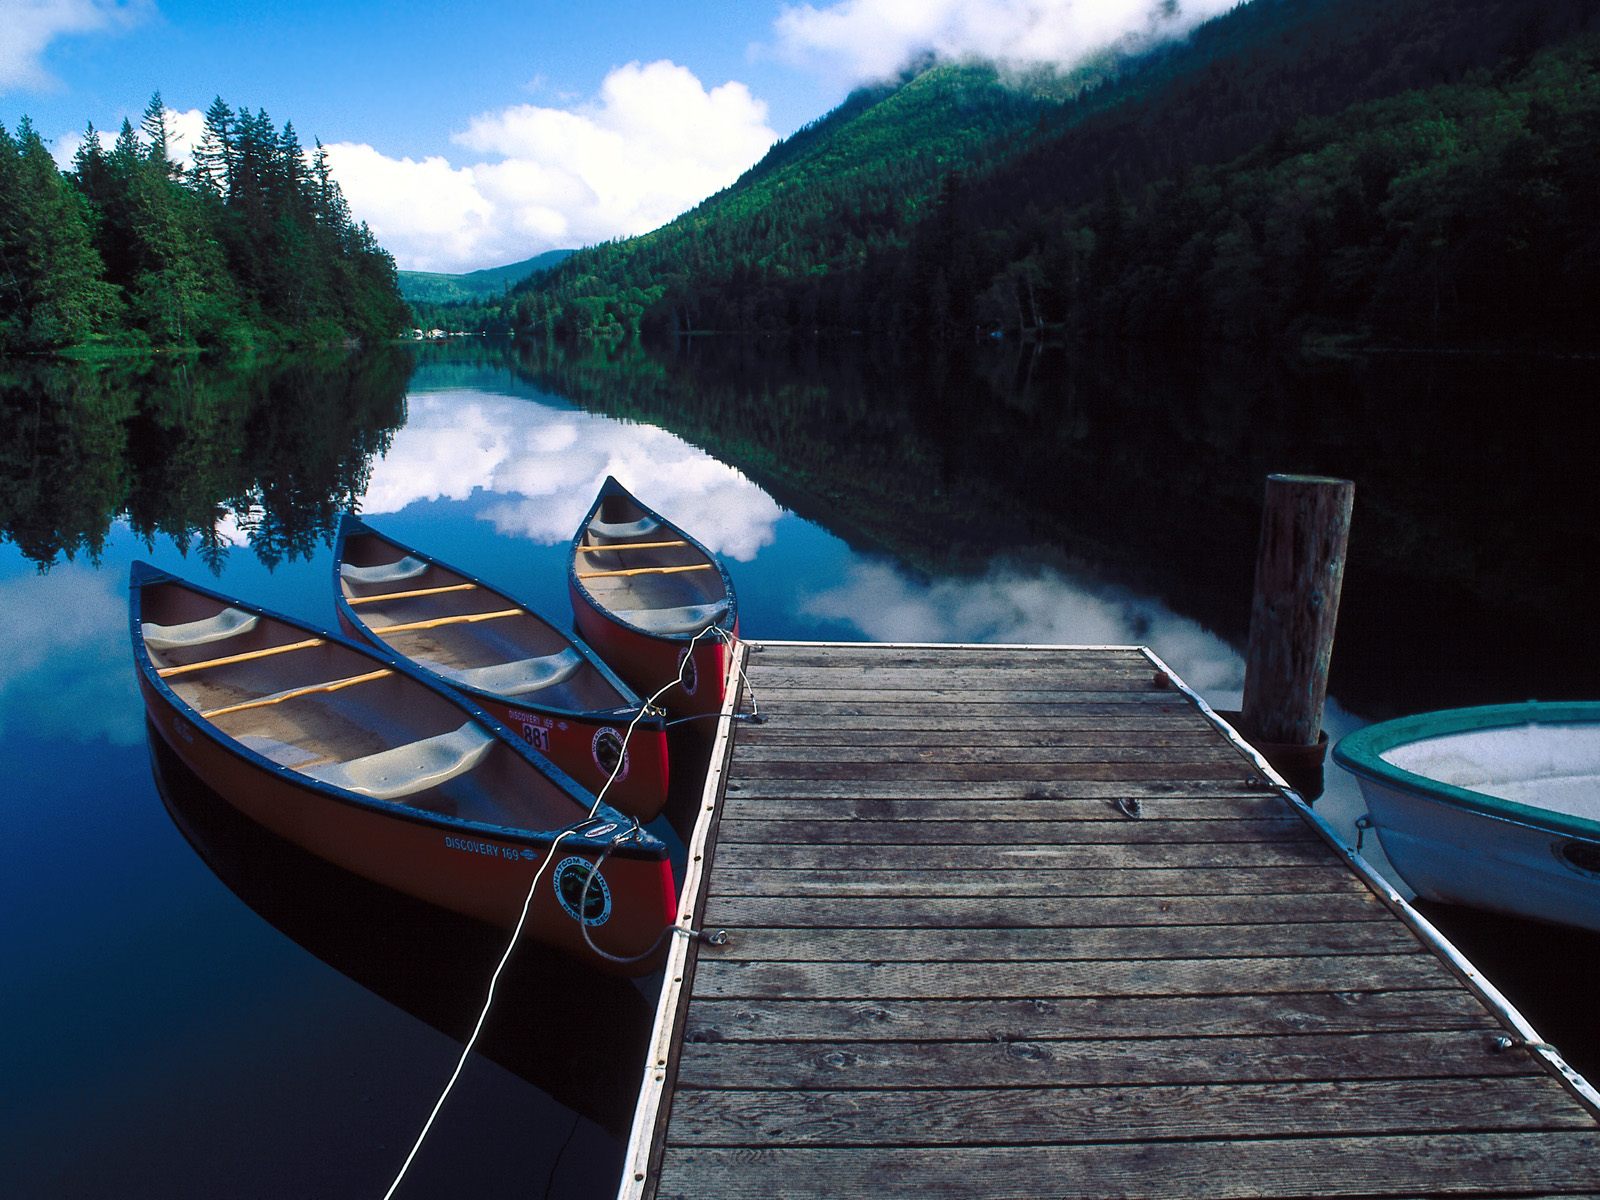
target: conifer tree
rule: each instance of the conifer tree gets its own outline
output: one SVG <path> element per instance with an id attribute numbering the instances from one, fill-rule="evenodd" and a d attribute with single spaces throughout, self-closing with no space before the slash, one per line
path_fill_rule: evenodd
<path id="1" fill-rule="evenodd" d="M 86 205 L 61 174 L 33 125 L 23 117 L 14 139 L 0 126 L 0 348 L 24 351 L 44 350 L 78 342 L 92 334 L 113 307 L 113 295 L 101 279 L 101 266 L 91 240 Z"/>
<path id="2" fill-rule="evenodd" d="M 194 153 L 192 174 L 198 189 L 220 198 L 227 194 L 230 186 L 232 137 L 234 122 L 234 111 L 218 96 L 213 101 L 205 116 L 203 136 Z"/>

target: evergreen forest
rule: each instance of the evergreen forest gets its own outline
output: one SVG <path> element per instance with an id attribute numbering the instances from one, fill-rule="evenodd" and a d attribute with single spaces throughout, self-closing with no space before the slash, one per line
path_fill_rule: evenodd
<path id="1" fill-rule="evenodd" d="M 448 327 L 601 340 L 706 332 L 861 331 L 929 345 L 1008 335 L 1067 342 L 1092 337 L 1273 344 L 1595 347 L 1600 238 L 1600 0 L 1253 0 L 1159 51 L 1119 59 L 1106 56 L 1069 77 L 1013 77 L 980 64 L 920 63 L 895 81 L 857 92 L 836 110 L 782 142 L 735 184 L 654 233 L 586 249 L 502 297 L 439 314 Z"/>
<path id="2" fill-rule="evenodd" d="M 205 133 L 187 170 L 173 160 L 159 92 L 147 105 L 138 129 L 126 119 L 109 150 L 90 124 L 69 171 L 60 170 L 40 135 L 25 116 L 13 133 L 0 126 L 0 354 L 41 353 L 72 347 L 235 352 L 276 345 L 319 345 L 393 337 L 411 322 L 398 290 L 394 262 L 365 225 L 354 221 L 319 143 L 308 156 L 290 122 L 278 129 L 263 111 L 234 110 L 219 97 L 206 114 Z"/>

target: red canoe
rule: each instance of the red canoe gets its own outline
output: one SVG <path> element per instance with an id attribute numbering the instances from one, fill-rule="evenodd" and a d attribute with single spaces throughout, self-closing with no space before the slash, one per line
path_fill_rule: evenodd
<path id="1" fill-rule="evenodd" d="M 641 715 L 642 701 L 590 648 L 484 581 L 387 537 L 349 514 L 341 523 L 335 554 L 336 602 L 341 628 L 404 657 L 460 692 L 516 732 L 586 789 L 625 813 L 648 821 L 660 812 L 668 792 L 668 743 L 661 715 Z"/>
<path id="2" fill-rule="evenodd" d="M 627 683 L 647 699 L 682 675 L 682 684 L 674 684 L 659 700 L 674 717 L 703 716 L 721 711 L 731 641 L 738 633 L 737 605 L 731 581 L 724 567 L 704 546 L 631 495 L 621 484 L 609 476 L 573 539 L 569 567 L 569 586 L 577 630 Z"/>
<path id="3" fill-rule="evenodd" d="M 130 613 L 134 655 L 150 721 L 183 762 L 229 803 L 277 835 L 355 874 L 464 915 L 508 927 L 515 925 L 535 872 L 555 852 L 530 908 L 527 934 L 614 972 L 639 973 L 657 964 L 661 931 L 673 921 L 676 902 L 667 847 L 614 809 L 600 804 L 486 713 L 399 660 L 135 563 L 131 578 Z M 602 956 L 591 953 L 578 922 L 580 914 Z"/>

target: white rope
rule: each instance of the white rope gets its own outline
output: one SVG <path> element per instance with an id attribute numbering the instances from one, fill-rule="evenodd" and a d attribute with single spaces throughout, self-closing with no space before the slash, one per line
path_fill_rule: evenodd
<path id="1" fill-rule="evenodd" d="M 526 921 L 537 886 L 546 869 L 555 859 L 556 851 L 562 839 L 572 833 L 573 829 L 563 829 L 553 841 L 548 854 L 536 873 L 525 898 L 519 920 L 492 976 L 485 1001 L 473 1031 L 463 1049 L 456 1066 L 394 1180 L 384 1195 L 384 1200 L 391 1200 L 421 1147 L 445 1101 L 455 1085 L 484 1025 L 492 1004 L 497 983 L 516 945 Z"/>
<path id="2" fill-rule="evenodd" d="M 574 827 L 562 830 L 553 841 L 548 853 L 536 872 L 526 894 L 518 921 L 490 981 L 485 1000 L 471 1035 L 466 1043 L 451 1075 L 383 1200 L 392 1200 L 458 1079 L 486 1021 L 494 999 L 496 985 L 519 940 L 531 908 L 531 903 L 546 869 L 555 859 L 560 842 L 596 816 L 605 795 L 623 769 L 628 744 L 639 721 L 652 710 L 657 700 L 671 688 L 682 684 L 695 644 L 709 632 L 714 632 L 732 649 L 732 638 L 724 631 L 712 624 L 692 638 L 680 664 L 677 677 L 657 691 L 643 703 L 623 734 L 621 749 L 610 775 L 598 793 L 585 821 Z M 587 926 L 579 919 L 580 930 L 591 951 L 614 962 L 632 962 L 653 953 L 660 944 L 661 938 L 644 954 L 631 959 L 620 958 L 599 949 L 588 936 Z M 583 913 L 589 885 L 613 847 L 608 846 L 586 878 L 578 912 Z M 638 826 L 635 820 L 633 828 L 612 843 L 637 836 Z M 674 923 L 663 931 L 662 938 L 679 930 Z"/>

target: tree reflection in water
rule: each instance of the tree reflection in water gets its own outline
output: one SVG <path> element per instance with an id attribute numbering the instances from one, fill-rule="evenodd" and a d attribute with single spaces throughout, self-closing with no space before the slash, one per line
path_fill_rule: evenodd
<path id="1" fill-rule="evenodd" d="M 328 354 L 237 369 L 190 361 L 100 365 L 9 362 L 0 367 L 0 423 L 8 433 L 0 443 L 0 540 L 10 540 L 41 569 L 82 556 L 98 563 L 113 522 L 122 518 L 148 547 L 163 539 L 195 553 L 216 572 L 235 542 L 245 541 L 266 566 L 308 557 L 330 539 L 339 514 L 363 495 L 374 455 L 381 454 L 404 421 L 406 388 L 415 358 L 401 349 L 385 348 L 362 354 Z"/>

